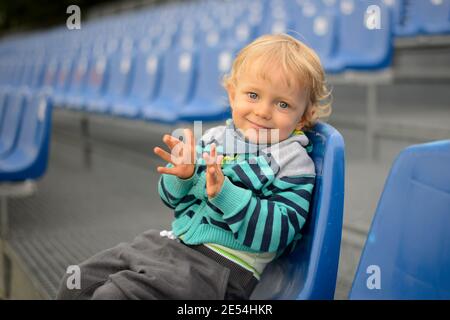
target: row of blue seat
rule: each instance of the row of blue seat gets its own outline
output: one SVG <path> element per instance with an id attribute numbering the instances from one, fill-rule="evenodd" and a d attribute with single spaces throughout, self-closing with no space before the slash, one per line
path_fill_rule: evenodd
<path id="1" fill-rule="evenodd" d="M 79 65 L 85 63 L 82 58 L 67 74 L 66 79 L 71 78 L 65 85 L 60 82 L 59 90 L 53 92 L 54 99 L 56 104 L 71 109 L 110 114 L 132 118 L 139 118 L 169 123 L 181 120 L 220 120 L 227 116 L 229 111 L 226 94 L 220 83 L 220 78 L 223 73 L 229 70 L 237 48 L 227 47 L 206 48 L 199 52 L 187 50 L 179 50 L 168 53 L 164 56 L 150 53 L 133 55 L 114 54 L 110 57 L 92 57 L 86 69 Z"/>
<path id="2" fill-rule="evenodd" d="M 253 2 L 200 2 L 188 5 L 180 4 L 96 21 L 85 24 L 81 32 L 58 28 L 47 33 L 5 41 L 0 44 L 0 85 L 16 88 L 25 86 L 35 91 L 44 90 L 51 93 L 56 105 L 68 108 L 171 123 L 180 120 L 219 120 L 229 116 L 226 95 L 220 84 L 221 76 L 229 70 L 231 60 L 241 46 L 260 34 L 275 32 L 288 32 L 301 39 L 317 51 L 327 72 L 338 73 L 349 69 L 371 70 L 389 67 L 393 50 L 392 43 L 394 12 L 406 4 L 402 1 L 362 0 L 318 1 L 261 0 Z M 379 28 L 371 29 L 378 21 L 375 17 L 367 19 L 368 5 L 377 4 L 378 9 L 369 13 L 381 16 Z M 179 25 L 166 22 L 186 12 L 186 17 Z M 215 21 L 221 26 L 208 31 L 203 31 Z M 111 30 L 119 34 L 103 34 Z"/>
<path id="3" fill-rule="evenodd" d="M 48 154 L 50 141 L 52 105 L 48 96 L 44 94 L 33 94 L 29 91 L 15 91 L 9 92 L 1 89 L 0 94 L 0 182 L 22 181 L 30 179 L 36 179 L 40 177 L 45 173 L 47 166 Z"/>
<path id="4" fill-rule="evenodd" d="M 28 54 L 33 54 L 38 62 L 46 57 L 80 54 L 108 54 L 117 50 L 132 51 L 138 50 L 163 52 L 180 48 L 184 49 L 201 48 L 208 46 L 229 44 L 241 47 L 257 36 L 268 33 L 281 32 L 291 33 L 307 43 L 318 52 L 328 72 L 339 72 L 348 69 L 369 69 L 382 68 L 389 64 L 392 50 L 391 41 L 393 27 L 388 8 L 381 0 L 374 0 L 369 3 L 377 3 L 381 10 L 381 29 L 371 31 L 361 22 L 364 18 L 367 7 L 366 1 L 357 0 L 351 9 L 333 10 L 319 2 L 307 2 L 299 4 L 292 0 L 276 0 L 272 2 L 264 1 L 274 5 L 263 5 L 260 13 L 254 14 L 248 8 L 232 19 L 229 25 L 221 27 L 221 23 L 206 31 L 202 29 L 202 23 L 206 18 L 199 14 L 178 24 L 170 25 L 155 18 L 154 25 L 162 23 L 164 27 L 160 29 L 154 26 L 144 28 L 138 26 L 145 21 L 139 16 L 131 23 L 123 18 L 101 23 L 87 25 L 78 35 L 63 28 L 47 37 L 37 36 L 30 45 L 32 49 L 25 47 L 14 51 L 10 61 L 5 62 L 10 65 L 9 74 L 13 73 L 14 79 L 23 78 L 26 73 L 22 70 L 28 66 L 24 62 Z M 23 60 L 18 62 L 17 51 L 24 52 Z M 33 46 L 45 44 L 45 49 L 33 50 Z M 107 34 L 99 39 L 98 34 L 104 34 L 113 29 L 113 36 Z M 130 28 L 119 27 L 120 21 Z M 142 35 L 142 29 L 149 30 L 148 34 Z M 207 18 L 208 26 L 213 23 L 211 18 Z"/>

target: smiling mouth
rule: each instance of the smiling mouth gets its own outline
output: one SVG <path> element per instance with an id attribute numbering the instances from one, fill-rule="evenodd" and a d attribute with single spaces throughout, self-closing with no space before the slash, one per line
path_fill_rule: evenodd
<path id="1" fill-rule="evenodd" d="M 247 119 L 252 125 L 258 128 L 265 129 L 270 129 L 270 128 L 263 126 L 262 126 L 251 121 Z"/>

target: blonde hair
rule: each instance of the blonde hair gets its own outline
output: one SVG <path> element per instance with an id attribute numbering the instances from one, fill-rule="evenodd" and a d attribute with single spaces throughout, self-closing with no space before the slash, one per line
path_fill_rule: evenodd
<path id="1" fill-rule="evenodd" d="M 318 120 L 328 117 L 331 113 L 331 91 L 327 88 L 324 71 L 319 58 L 313 50 L 295 38 L 286 34 L 279 34 L 275 35 L 264 35 L 256 39 L 241 50 L 238 54 L 233 63 L 230 73 L 225 75 L 221 84 L 228 90 L 230 86 L 236 87 L 239 75 L 247 69 L 253 63 L 259 62 L 263 67 L 259 69 L 263 77 L 265 77 L 264 70 L 267 70 L 266 66 L 274 66 L 281 67 L 285 76 L 289 87 L 292 79 L 306 88 L 307 94 L 307 105 L 304 114 L 302 118 L 305 124 L 306 129 L 311 128 Z"/>

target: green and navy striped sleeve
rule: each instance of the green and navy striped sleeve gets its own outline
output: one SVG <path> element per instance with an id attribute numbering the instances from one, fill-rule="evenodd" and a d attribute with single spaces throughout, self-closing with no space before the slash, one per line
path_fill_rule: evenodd
<path id="1" fill-rule="evenodd" d="M 159 180 L 158 185 L 158 191 L 162 201 L 167 206 L 173 210 L 178 204 L 187 194 L 198 178 L 196 173 L 197 169 L 197 165 L 194 174 L 188 179 L 182 179 L 174 175 L 168 174 L 162 174 Z M 165 167 L 173 167 L 172 163 L 168 163 Z"/>
<path id="2" fill-rule="evenodd" d="M 233 233 L 236 240 L 255 251 L 266 252 L 278 252 L 285 249 L 293 240 L 297 239 L 306 220 L 315 179 L 315 174 L 278 178 L 273 181 L 270 187 L 272 191 L 269 196 L 258 196 L 250 190 L 236 185 L 226 176 L 220 192 L 208 201 L 222 211 L 223 219 Z"/>

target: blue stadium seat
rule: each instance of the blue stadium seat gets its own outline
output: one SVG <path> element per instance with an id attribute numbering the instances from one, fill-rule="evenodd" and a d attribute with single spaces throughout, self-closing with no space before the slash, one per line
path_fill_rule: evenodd
<path id="1" fill-rule="evenodd" d="M 398 36 L 415 36 L 423 34 L 446 34 L 450 33 L 450 0 L 391 0 L 392 4 L 391 8 L 393 13 L 395 28 L 395 34 Z"/>
<path id="2" fill-rule="evenodd" d="M 109 77 L 109 67 L 110 69 L 109 58 L 107 54 L 100 54 L 91 56 L 91 61 L 89 65 L 88 72 L 87 82 L 81 95 L 79 98 L 79 102 L 78 109 L 84 109 L 91 112 L 103 113 L 107 112 L 107 105 L 101 101 L 108 83 Z"/>
<path id="3" fill-rule="evenodd" d="M 61 102 L 57 102 L 68 108 L 76 108 L 81 105 L 81 95 L 84 89 L 85 85 L 87 81 L 89 61 L 87 54 L 81 54 L 74 63 L 74 69 L 71 76 L 70 81 L 69 87 L 65 96 L 61 100 Z"/>
<path id="4" fill-rule="evenodd" d="M 75 68 L 75 61 L 74 57 L 69 55 L 63 58 L 58 64 L 56 79 L 54 86 L 51 91 L 52 93 L 52 101 L 55 106 L 64 106 L 64 99 L 70 86 L 70 82 L 72 78 L 72 73 Z"/>
<path id="5" fill-rule="evenodd" d="M 199 120 L 207 121 L 216 120 L 222 120 L 230 116 L 228 99 L 226 92 L 221 83 L 223 75 L 229 72 L 232 63 L 237 52 L 237 48 L 226 46 L 224 47 L 220 46 L 213 48 L 206 47 L 199 51 L 199 57 L 198 75 L 196 83 L 194 96 L 190 102 L 181 108 L 178 115 L 179 119 L 188 121 Z"/>
<path id="6" fill-rule="evenodd" d="M 11 153 L 16 144 L 20 126 L 20 123 L 23 115 L 24 99 L 23 95 L 19 94 L 14 94 L 13 92 L 9 92 L 7 95 L 4 113 L 2 120 L 2 124 L 0 130 L 0 157 L 5 157 Z"/>
<path id="7" fill-rule="evenodd" d="M 48 153 L 50 136 L 51 116 L 52 106 L 49 99 L 43 94 L 15 93 L 14 96 L 20 97 L 19 100 L 24 101 L 24 108 L 19 126 L 17 142 L 13 150 L 7 156 L 0 159 L 0 181 L 21 181 L 29 179 L 37 179 L 44 173 L 47 167 Z"/>
<path id="8" fill-rule="evenodd" d="M 337 58 L 337 46 L 338 42 L 337 33 L 338 26 L 337 19 L 335 12 L 317 8 L 312 13 L 313 9 L 306 10 L 306 6 L 296 21 L 295 30 L 299 33 L 294 35 L 298 39 L 306 44 L 316 51 L 326 72 L 331 73 L 340 73 L 345 67 L 342 60 Z M 314 7 L 318 4 L 313 3 L 309 4 L 310 8 Z"/>
<path id="9" fill-rule="evenodd" d="M 135 118 L 140 116 L 140 112 L 144 105 L 148 105 L 155 97 L 158 91 L 161 77 L 162 61 L 161 56 L 156 53 L 144 52 L 138 52 L 133 58 L 133 68 L 130 81 L 130 89 L 123 99 L 119 99 L 112 104 L 112 114 L 119 116 L 124 116 L 130 118 Z"/>
<path id="10" fill-rule="evenodd" d="M 420 33 L 420 21 L 418 16 L 416 16 L 419 12 L 413 8 L 411 8 L 411 5 L 414 5 L 414 2 L 402 0 L 391 0 L 388 4 L 392 14 L 392 18 L 394 26 L 394 30 L 395 36 L 412 36 L 416 35 Z"/>
<path id="11" fill-rule="evenodd" d="M 45 58 L 37 56 L 34 62 L 32 67 L 32 71 L 30 75 L 29 84 L 29 88 L 32 90 L 40 90 L 43 85 L 43 81 L 46 69 L 46 65 L 43 59 Z"/>
<path id="12" fill-rule="evenodd" d="M 57 77 L 56 76 L 58 68 L 58 57 L 55 55 L 48 59 L 48 61 L 45 67 L 44 73 L 42 81 L 42 87 L 48 89 L 53 88 L 55 85 Z"/>
<path id="13" fill-rule="evenodd" d="M 6 87 L 0 87 L 0 130 L 3 125 L 4 121 L 4 114 L 6 109 L 6 105 L 8 96 Z"/>
<path id="14" fill-rule="evenodd" d="M 421 19 L 421 29 L 424 33 L 429 34 L 446 34 L 450 33 L 450 0 L 416 0 L 417 4 L 416 7 L 418 11 L 418 15 Z"/>
<path id="15" fill-rule="evenodd" d="M 344 142 L 340 133 L 330 125 L 323 123 L 319 123 L 307 134 L 313 145 L 312 158 L 316 167 L 316 180 L 309 217 L 302 231 L 303 237 L 289 254 L 285 254 L 267 266 L 257 287 L 252 295 L 252 299 L 333 299 L 335 289 L 339 257 L 342 228 L 344 193 L 344 172 L 345 168 L 344 161 Z"/>
<path id="16" fill-rule="evenodd" d="M 112 54 L 109 60 L 108 77 L 103 94 L 101 93 L 91 101 L 89 102 L 88 109 L 90 111 L 94 111 L 103 113 L 112 112 L 112 106 L 123 99 L 129 92 L 130 85 L 131 81 L 130 76 L 132 73 L 132 67 L 133 59 L 131 53 L 123 53 L 119 51 Z"/>
<path id="17" fill-rule="evenodd" d="M 293 19 L 291 19 L 287 16 L 281 18 L 270 17 L 265 21 L 261 23 L 257 31 L 257 37 L 266 34 L 275 34 L 286 33 L 296 36 L 290 32 L 295 29 L 295 24 Z"/>
<path id="18" fill-rule="evenodd" d="M 340 0 L 339 33 L 338 58 L 345 67 L 349 69 L 358 69 L 369 70 L 385 68 L 389 66 L 392 60 L 393 48 L 392 40 L 393 30 L 391 14 L 387 6 L 380 0 Z M 378 16 L 380 24 L 378 30 Z"/>
<path id="19" fill-rule="evenodd" d="M 450 223 L 450 140 L 411 146 L 402 151 L 393 164 L 379 201 L 353 283 L 349 299 L 450 299 L 450 234 L 448 230 Z"/>
<path id="20" fill-rule="evenodd" d="M 195 51 L 181 50 L 168 51 L 164 58 L 161 83 L 159 92 L 156 98 L 150 104 L 143 106 L 141 115 L 144 119 L 152 121 L 157 121 L 165 123 L 175 123 L 178 119 L 178 114 L 183 106 L 189 102 L 193 94 L 196 78 L 197 60 Z"/>

